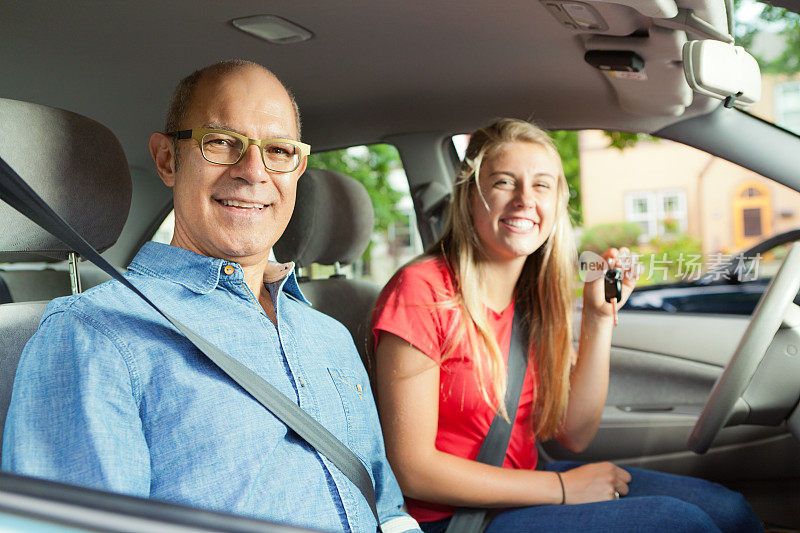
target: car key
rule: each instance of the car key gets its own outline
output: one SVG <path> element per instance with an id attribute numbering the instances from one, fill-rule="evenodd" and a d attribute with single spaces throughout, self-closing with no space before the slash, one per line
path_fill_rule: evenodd
<path id="1" fill-rule="evenodd" d="M 617 324 L 617 303 L 621 300 L 622 280 L 621 270 L 617 268 L 609 268 L 604 275 L 604 280 L 605 300 L 612 304 L 613 312 L 613 321 L 615 327 Z"/>

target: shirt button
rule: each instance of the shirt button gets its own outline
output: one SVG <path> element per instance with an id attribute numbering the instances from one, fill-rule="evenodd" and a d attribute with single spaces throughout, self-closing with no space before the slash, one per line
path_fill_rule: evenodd
<path id="1" fill-rule="evenodd" d="M 230 275 L 234 273 L 235 269 L 232 265 L 225 265 L 223 269 L 223 270 L 226 275 Z"/>

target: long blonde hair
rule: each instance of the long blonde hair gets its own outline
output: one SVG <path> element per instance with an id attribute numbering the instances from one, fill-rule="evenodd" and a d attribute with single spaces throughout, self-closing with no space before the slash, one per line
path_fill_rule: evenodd
<path id="1" fill-rule="evenodd" d="M 534 378 L 533 428 L 539 438 L 546 439 L 556 434 L 563 419 L 568 401 L 571 364 L 572 310 L 571 286 L 576 262 L 576 253 L 572 238 L 568 210 L 569 191 L 556 147 L 546 132 L 531 123 L 514 119 L 502 119 L 473 133 L 456 179 L 446 227 L 440 240 L 429 249 L 425 256 L 444 256 L 453 275 L 457 293 L 450 305 L 460 309 L 463 319 L 448 340 L 449 354 L 466 338 L 467 345 L 476 352 L 478 382 L 481 395 L 486 403 L 507 418 L 505 406 L 506 376 L 504 357 L 491 330 L 481 296 L 478 263 L 485 253 L 475 228 L 470 210 L 470 195 L 480 192 L 478 181 L 482 161 L 493 156 L 509 143 L 523 142 L 539 145 L 551 152 L 558 162 L 559 170 L 557 189 L 556 220 L 551 234 L 542 246 L 527 258 L 515 288 L 515 312 L 522 312 L 523 322 L 529 332 L 529 370 Z"/>

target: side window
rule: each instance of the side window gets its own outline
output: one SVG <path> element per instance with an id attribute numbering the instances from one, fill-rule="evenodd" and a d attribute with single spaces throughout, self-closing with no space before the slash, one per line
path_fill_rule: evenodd
<path id="1" fill-rule="evenodd" d="M 311 154 L 309 158 L 308 167 L 331 170 L 350 176 L 363 184 L 370 196 L 375 216 L 375 222 L 372 239 L 361 259 L 351 267 L 351 275 L 384 284 L 398 268 L 422 252 L 422 243 L 418 233 L 416 219 L 407 179 L 398 152 L 394 146 L 386 144 L 374 144 Z M 332 268 L 313 264 L 305 274 L 312 278 L 326 277 L 332 273 Z"/>
<path id="2" fill-rule="evenodd" d="M 665 303 L 658 310 L 687 310 L 691 312 L 740 312 L 727 307 L 731 299 L 742 297 L 731 293 L 750 291 L 749 308 L 741 307 L 741 313 L 749 312 L 762 292 L 727 283 L 722 270 L 724 264 L 741 281 L 765 280 L 773 275 L 785 253 L 786 242 L 771 249 L 758 246 L 764 241 L 800 227 L 800 193 L 725 160 L 675 142 L 644 137 L 620 146 L 608 132 L 586 130 L 579 133 L 580 192 L 583 223 L 575 226 L 579 249 L 600 252 L 610 246 L 627 246 L 637 254 L 645 269 L 636 292 L 651 291 L 659 286 L 670 287 L 671 293 L 649 292 L 649 305 L 660 306 L 669 299 L 668 294 L 681 294 L 703 300 L 703 306 L 687 307 Z M 694 295 L 686 288 L 703 277 L 703 283 L 694 285 Z M 718 305 L 714 307 L 707 303 L 715 299 Z"/>
<path id="3" fill-rule="evenodd" d="M 775 88 L 775 123 L 783 127 L 796 133 L 800 133 L 800 81 L 791 81 L 777 84 Z"/>
<path id="4" fill-rule="evenodd" d="M 167 244 L 171 242 L 174 232 L 174 211 L 170 211 L 152 237 L 151 241 Z"/>
<path id="5" fill-rule="evenodd" d="M 750 314 L 769 280 L 775 273 L 800 229 L 800 193 L 730 162 L 676 142 L 660 140 L 644 134 L 594 130 L 552 131 L 551 136 L 560 154 L 570 192 L 569 207 L 577 250 L 601 253 L 609 247 L 627 247 L 636 255 L 643 268 L 642 276 L 626 308 L 666 312 Z M 452 137 L 454 149 L 462 160 L 469 139 L 467 134 Z M 800 117 L 800 82 L 783 88 L 788 95 L 797 88 L 797 110 Z M 576 281 L 576 291 L 579 295 L 582 287 Z M 731 278 L 745 283 L 730 283 Z"/>
<path id="6" fill-rule="evenodd" d="M 357 146 L 344 149 L 311 154 L 308 163 L 309 168 L 320 168 L 343 173 L 361 182 L 369 193 L 375 215 L 375 224 L 372 239 L 361 259 L 354 264 L 346 267 L 345 275 L 359 277 L 384 284 L 398 268 L 422 252 L 422 244 L 417 230 L 415 214 L 406 176 L 396 149 L 387 143 L 367 146 Z M 167 244 L 171 241 L 174 230 L 174 213 L 170 212 L 150 240 Z M 334 268 L 330 266 L 313 264 L 302 274 L 312 279 L 328 277 L 334 273 Z"/>

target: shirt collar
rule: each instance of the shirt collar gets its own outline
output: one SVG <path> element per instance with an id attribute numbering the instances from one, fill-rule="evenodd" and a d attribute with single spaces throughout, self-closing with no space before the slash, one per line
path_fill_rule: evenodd
<path id="1" fill-rule="evenodd" d="M 139 251 L 129 266 L 129 270 L 144 275 L 161 278 L 177 283 L 198 294 L 208 294 L 219 285 L 222 269 L 230 265 L 237 270 L 236 275 L 242 277 L 241 267 L 236 263 L 195 253 L 178 247 L 155 242 L 148 242 Z M 281 264 L 270 262 L 265 272 L 264 282 L 269 284 L 278 282 L 282 291 L 304 303 L 311 305 L 302 293 L 296 279 L 293 262 Z"/>

